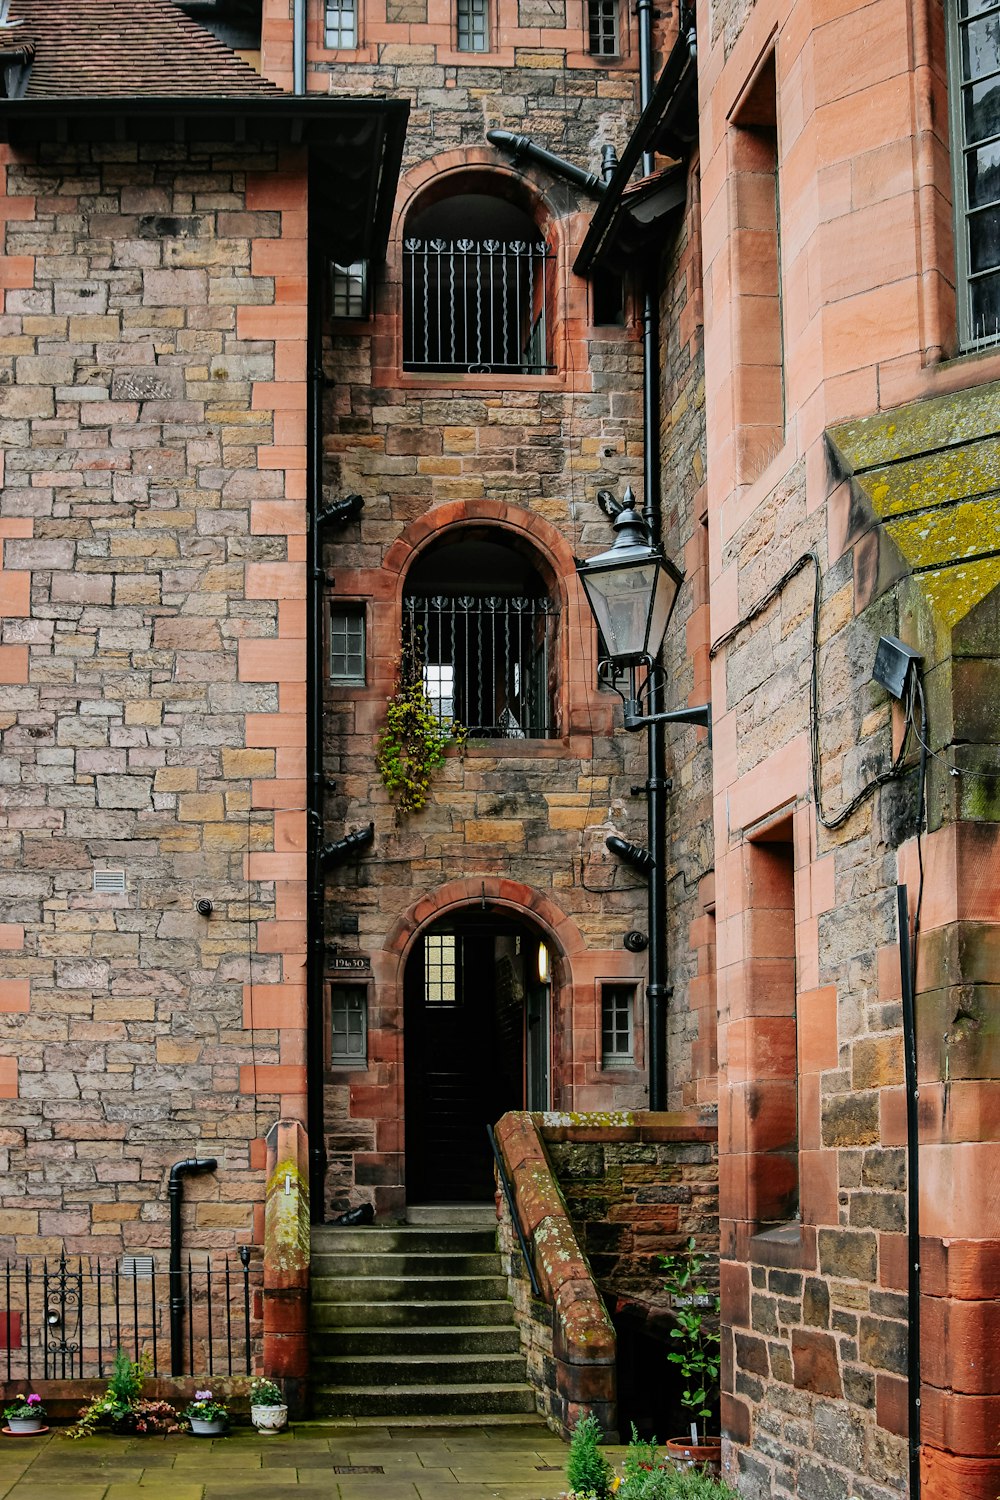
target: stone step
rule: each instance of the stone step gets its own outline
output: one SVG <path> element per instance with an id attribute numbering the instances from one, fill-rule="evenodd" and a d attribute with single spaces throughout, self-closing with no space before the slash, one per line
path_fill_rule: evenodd
<path id="1" fill-rule="evenodd" d="M 346 1386 L 315 1385 L 313 1393 L 313 1409 L 316 1416 L 343 1417 L 365 1416 L 386 1418 L 399 1416 L 516 1413 L 536 1413 L 534 1392 L 529 1385 L 520 1383 L 489 1385 L 473 1383 L 464 1385 L 395 1387 L 387 1390 L 354 1385 Z"/>
<path id="2" fill-rule="evenodd" d="M 507 1296 L 507 1281 L 503 1275 L 430 1275 L 418 1276 L 389 1275 L 373 1276 L 316 1276 L 312 1278 L 314 1300 L 329 1302 L 359 1302 L 370 1304 L 400 1301 L 497 1301 Z"/>
<path id="3" fill-rule="evenodd" d="M 312 1277 L 324 1280 L 348 1277 L 381 1278 L 412 1278 L 420 1280 L 425 1278 L 496 1277 L 502 1274 L 499 1254 L 494 1250 L 483 1253 L 445 1253 L 438 1251 L 404 1253 L 389 1251 L 343 1252 L 324 1249 L 312 1257 Z"/>
<path id="4" fill-rule="evenodd" d="M 318 1356 L 331 1355 L 339 1356 L 362 1355 L 408 1358 L 415 1354 L 430 1355 L 463 1354 L 494 1354 L 517 1353 L 520 1349 L 520 1335 L 515 1325 L 511 1323 L 505 1326 L 487 1327 L 463 1326 L 363 1326 L 325 1331 L 312 1342 Z"/>
<path id="5" fill-rule="evenodd" d="M 428 1326 L 474 1326 L 490 1328 L 514 1323 L 513 1306 L 508 1299 L 440 1300 L 403 1300 L 372 1303 L 361 1299 L 345 1301 L 321 1297 L 314 1286 L 311 1312 L 312 1326 L 318 1330 L 331 1330 L 378 1325 L 407 1326 L 413 1328 Z"/>
<path id="6" fill-rule="evenodd" d="M 452 1225 L 420 1226 L 401 1225 L 384 1228 L 377 1227 L 343 1228 L 332 1226 L 317 1226 L 311 1231 L 312 1257 L 328 1253 L 390 1253 L 394 1252 L 417 1253 L 440 1251 L 444 1253 L 488 1253 L 496 1251 L 496 1223 L 489 1227 Z"/>
<path id="7" fill-rule="evenodd" d="M 496 1229 L 497 1218 L 495 1205 L 492 1200 L 486 1203 L 429 1205 L 408 1206 L 406 1213 L 406 1223 L 413 1225 L 489 1225 Z"/>
<path id="8" fill-rule="evenodd" d="M 494 1355 L 449 1352 L 443 1356 L 418 1353 L 403 1355 L 397 1353 L 384 1357 L 374 1355 L 333 1357 L 328 1355 L 314 1358 L 312 1362 L 313 1377 L 322 1386 L 378 1387 L 383 1390 L 419 1386 L 516 1385 L 524 1382 L 524 1361 L 520 1353 Z"/>

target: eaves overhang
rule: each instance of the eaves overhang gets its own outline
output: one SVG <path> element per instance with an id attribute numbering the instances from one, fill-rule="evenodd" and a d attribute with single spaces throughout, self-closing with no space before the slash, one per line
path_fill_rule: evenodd
<path id="1" fill-rule="evenodd" d="M 17 151 L 29 151 L 42 145 L 135 140 L 166 145 L 263 143 L 284 147 L 305 147 L 324 187 L 322 200 L 315 205 L 316 224 L 331 257 L 342 262 L 384 259 L 401 163 L 410 105 L 406 99 L 279 95 L 244 97 L 153 96 L 71 97 L 0 99 L 0 139 Z"/>
<path id="2" fill-rule="evenodd" d="M 678 194 L 677 186 L 687 175 L 682 163 L 633 185 L 631 179 L 644 153 L 659 153 L 683 160 L 697 139 L 697 66 L 684 34 L 676 39 L 648 103 L 636 125 L 593 216 L 590 227 L 574 263 L 574 272 L 585 277 L 597 269 L 623 271 L 650 237 L 651 229 L 662 223 L 663 212 L 671 212 L 684 202 L 684 193 Z M 640 206 L 658 195 L 661 212 L 643 212 Z"/>

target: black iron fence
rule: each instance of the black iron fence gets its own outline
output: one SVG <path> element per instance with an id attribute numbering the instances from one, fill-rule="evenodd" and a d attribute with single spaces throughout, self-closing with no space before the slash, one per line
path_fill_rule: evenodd
<path id="1" fill-rule="evenodd" d="M 151 1256 L 135 1255 L 116 1260 L 62 1254 L 58 1260 L 5 1261 L 0 1282 L 0 1376 L 13 1380 L 105 1378 L 119 1346 L 137 1361 L 146 1354 L 152 1376 L 170 1373 L 169 1272 Z M 255 1346 L 261 1335 L 262 1264 L 243 1246 L 236 1255 L 189 1255 L 182 1271 L 185 1370 L 173 1373 L 196 1375 L 251 1374 Z"/>
<path id="2" fill-rule="evenodd" d="M 495 371 L 538 375 L 552 368 L 547 355 L 550 252 L 546 243 L 489 239 L 406 239 L 404 246 L 404 368 L 489 374 Z"/>

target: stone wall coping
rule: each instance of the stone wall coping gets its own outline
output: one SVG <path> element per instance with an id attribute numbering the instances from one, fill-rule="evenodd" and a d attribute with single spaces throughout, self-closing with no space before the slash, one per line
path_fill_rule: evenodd
<path id="1" fill-rule="evenodd" d="M 717 1123 L 693 1112 L 641 1112 L 616 1111 L 587 1113 L 565 1112 L 533 1112 L 530 1117 L 542 1141 L 550 1143 L 629 1142 L 684 1142 L 715 1143 L 719 1137 Z"/>

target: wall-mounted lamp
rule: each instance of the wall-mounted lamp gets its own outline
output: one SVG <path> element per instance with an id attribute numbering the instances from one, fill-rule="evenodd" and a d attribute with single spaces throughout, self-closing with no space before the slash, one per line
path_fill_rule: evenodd
<path id="1" fill-rule="evenodd" d="M 539 982 L 546 984 L 550 981 L 551 967 L 550 953 L 546 944 L 541 940 L 538 945 L 537 958 L 537 975 Z"/>

